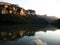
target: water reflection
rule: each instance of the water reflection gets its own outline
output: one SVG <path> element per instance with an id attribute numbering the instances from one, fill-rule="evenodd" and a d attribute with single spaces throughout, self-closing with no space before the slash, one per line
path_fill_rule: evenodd
<path id="1" fill-rule="evenodd" d="M 21 24 L 19 25 L 4 25 L 0 26 L 0 44 L 3 45 L 60 45 L 60 30 L 57 30 L 59 29 L 51 25 L 47 25 L 43 26 L 45 25 L 33 24 Z"/>
<path id="2" fill-rule="evenodd" d="M 36 37 L 46 42 L 47 44 L 52 45 L 60 45 L 60 30 L 58 28 L 56 31 L 52 31 L 42 32 L 44 31 L 37 32 L 35 33 L 35 37 Z"/>

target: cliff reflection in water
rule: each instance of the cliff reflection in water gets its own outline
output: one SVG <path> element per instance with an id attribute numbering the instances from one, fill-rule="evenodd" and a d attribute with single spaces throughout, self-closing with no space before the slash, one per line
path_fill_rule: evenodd
<path id="1" fill-rule="evenodd" d="M 34 33 L 38 31 L 42 31 L 46 32 L 48 30 L 52 30 L 53 31 L 57 29 L 57 28 L 50 25 L 43 25 L 39 24 L 41 25 L 37 24 L 21 24 L 19 25 L 4 25 L 0 26 L 0 41 L 11 41 L 16 40 L 25 36 L 34 36 L 36 34 Z"/>

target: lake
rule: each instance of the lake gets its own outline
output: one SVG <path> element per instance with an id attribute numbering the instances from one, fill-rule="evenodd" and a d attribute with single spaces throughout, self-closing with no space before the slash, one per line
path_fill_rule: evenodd
<path id="1" fill-rule="evenodd" d="M 58 29 L 58 28 L 51 25 L 47 25 L 35 24 L 22 24 L 16 25 L 12 24 L 14 25 L 0 25 L 0 45 L 60 45 L 60 29 Z"/>

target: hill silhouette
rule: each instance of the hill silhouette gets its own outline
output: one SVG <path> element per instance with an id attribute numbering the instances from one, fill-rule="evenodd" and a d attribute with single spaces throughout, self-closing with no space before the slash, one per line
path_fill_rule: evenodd
<path id="1" fill-rule="evenodd" d="M 53 22 L 51 24 L 56 27 L 60 29 L 60 19 L 58 19 Z"/>

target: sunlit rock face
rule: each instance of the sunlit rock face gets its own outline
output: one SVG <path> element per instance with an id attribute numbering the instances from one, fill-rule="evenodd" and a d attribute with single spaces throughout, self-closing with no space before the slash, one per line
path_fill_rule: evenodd
<path id="1" fill-rule="evenodd" d="M 26 10 L 18 5 L 17 4 L 13 4 L 6 2 L 0 2 L 0 14 L 4 14 L 2 15 L 7 14 L 19 15 L 23 16 L 28 15 L 36 15 L 36 14 L 35 10 L 31 10 L 31 9 Z"/>
<path id="2" fill-rule="evenodd" d="M 34 10 L 28 9 L 30 10 L 26 10 L 26 14 L 31 15 L 35 15 L 36 14 L 35 10 Z"/>
<path id="3" fill-rule="evenodd" d="M 18 14 L 22 16 L 26 15 L 25 14 L 25 8 L 24 10 L 21 6 L 20 8 L 17 4 L 12 4 L 5 2 L 0 2 L 0 13 L 3 14 Z"/>

